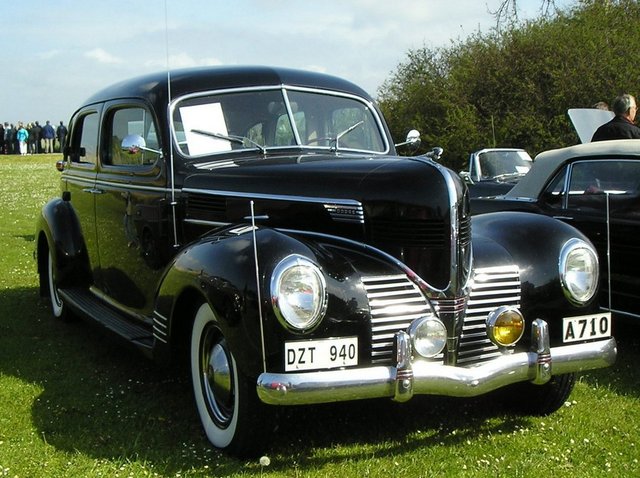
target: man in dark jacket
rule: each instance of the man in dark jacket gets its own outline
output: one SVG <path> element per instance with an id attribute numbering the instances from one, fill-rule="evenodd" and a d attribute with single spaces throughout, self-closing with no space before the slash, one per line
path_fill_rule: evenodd
<path id="1" fill-rule="evenodd" d="M 620 139 L 640 139 L 640 128 L 634 124 L 637 108 L 636 100 L 632 95 L 624 94 L 614 100 L 612 107 L 615 117 L 608 122 L 600 126 L 595 132 L 591 141 L 598 141 Z"/>

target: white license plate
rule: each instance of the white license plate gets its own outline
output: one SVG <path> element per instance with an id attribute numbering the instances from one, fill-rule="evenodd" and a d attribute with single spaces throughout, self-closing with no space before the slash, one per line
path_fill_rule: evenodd
<path id="1" fill-rule="evenodd" d="M 607 312 L 598 314 L 572 317 L 563 318 L 563 342 L 566 343 L 599 338 L 607 337 L 611 336 L 611 313 Z"/>
<path id="2" fill-rule="evenodd" d="M 288 342 L 285 343 L 285 371 L 296 371 L 316 369 L 326 369 L 357 365 L 358 363 L 358 337 L 341 338 Z"/>

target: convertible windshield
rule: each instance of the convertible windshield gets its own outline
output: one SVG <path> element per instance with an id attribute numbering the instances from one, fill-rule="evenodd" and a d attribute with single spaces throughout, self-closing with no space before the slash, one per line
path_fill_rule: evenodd
<path id="1" fill-rule="evenodd" d="M 324 92 L 277 88 L 279 89 L 240 91 L 189 97 L 178 100 L 172 110 L 172 122 L 174 138 L 181 153 L 188 157 L 197 157 L 246 150 L 259 150 L 264 153 L 271 148 L 318 148 L 339 151 L 350 150 L 384 154 L 388 149 L 378 116 L 369 103 L 356 97 Z"/>
<path id="2" fill-rule="evenodd" d="M 481 153 L 480 158 L 481 179 L 502 178 L 512 176 L 523 176 L 528 172 L 532 165 L 531 157 L 524 151 L 490 151 Z"/>

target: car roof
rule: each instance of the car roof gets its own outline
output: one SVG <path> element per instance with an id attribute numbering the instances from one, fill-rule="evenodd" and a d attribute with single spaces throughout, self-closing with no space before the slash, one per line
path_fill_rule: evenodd
<path id="1" fill-rule="evenodd" d="M 169 76 L 171 81 L 171 100 L 186 94 L 232 88 L 287 85 L 292 86 L 325 89 L 358 95 L 372 101 L 371 97 L 358 86 L 346 80 L 322 73 L 284 68 L 261 66 L 217 66 L 213 67 L 187 68 L 154 73 L 122 81 L 97 92 L 84 102 L 85 105 L 122 98 L 143 98 L 153 102 L 168 103 L 167 82 Z"/>
<path id="2" fill-rule="evenodd" d="M 575 159 L 598 158 L 604 159 L 618 157 L 640 160 L 640 140 L 630 139 L 628 140 L 615 140 L 595 142 L 546 151 L 537 155 L 530 171 L 504 196 L 511 198 L 535 198 L 550 179 L 565 163 Z"/>

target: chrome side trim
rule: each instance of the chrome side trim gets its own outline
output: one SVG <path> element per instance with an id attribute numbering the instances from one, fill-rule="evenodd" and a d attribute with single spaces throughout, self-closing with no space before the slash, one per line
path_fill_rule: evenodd
<path id="1" fill-rule="evenodd" d="M 223 227 L 231 225 L 233 223 L 227 222 L 212 221 L 193 219 L 184 219 L 183 222 L 186 223 L 197 225 L 202 225 L 216 227 Z"/>
<path id="2" fill-rule="evenodd" d="M 216 196 L 234 197 L 239 198 L 290 201 L 325 204 L 337 206 L 346 206 L 363 208 L 362 203 L 356 200 L 350 199 L 340 199 L 290 195 L 270 194 L 219 190 L 191 188 L 183 188 L 182 193 L 189 193 Z"/>

